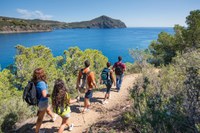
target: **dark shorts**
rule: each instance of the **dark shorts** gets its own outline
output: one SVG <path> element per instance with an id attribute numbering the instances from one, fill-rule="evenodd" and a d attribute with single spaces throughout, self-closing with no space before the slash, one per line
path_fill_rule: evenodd
<path id="1" fill-rule="evenodd" d="M 48 107 L 48 100 L 44 100 L 46 101 L 39 101 L 38 105 L 39 109 L 39 111 L 42 111 L 47 109 Z"/>
<path id="2" fill-rule="evenodd" d="M 110 90 L 112 86 L 112 84 L 107 84 L 106 87 L 107 87 L 106 92 L 107 93 L 109 94 L 110 92 Z"/>
<path id="3" fill-rule="evenodd" d="M 93 93 L 92 90 L 88 90 L 85 94 L 85 98 L 89 98 L 88 99 L 92 98 Z"/>

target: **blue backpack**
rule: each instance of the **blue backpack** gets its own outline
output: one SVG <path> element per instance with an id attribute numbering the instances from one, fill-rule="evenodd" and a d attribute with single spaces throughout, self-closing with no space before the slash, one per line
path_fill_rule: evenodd
<path id="1" fill-rule="evenodd" d="M 105 85 L 112 83 L 111 81 L 110 74 L 110 69 L 106 68 L 104 68 L 101 74 L 101 78 L 103 82 L 103 84 L 107 84 Z"/>

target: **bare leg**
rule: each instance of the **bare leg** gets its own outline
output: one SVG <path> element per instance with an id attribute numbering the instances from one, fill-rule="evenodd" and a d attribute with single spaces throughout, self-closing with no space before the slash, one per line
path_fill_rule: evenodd
<path id="1" fill-rule="evenodd" d="M 35 132 L 38 133 L 39 133 L 39 130 L 41 126 L 45 112 L 46 112 L 46 108 L 45 110 L 41 111 L 38 112 L 38 118 L 37 119 Z"/>
<path id="2" fill-rule="evenodd" d="M 86 110 L 87 106 L 86 98 L 84 98 L 84 107 L 82 111 L 82 113 Z"/>
<path id="3" fill-rule="evenodd" d="M 50 108 L 50 107 L 49 105 L 46 111 L 47 114 L 53 119 L 54 118 L 53 113 Z"/>
<path id="4" fill-rule="evenodd" d="M 86 98 L 84 100 L 84 106 L 83 113 L 88 107 L 89 109 L 90 104 L 89 100 L 90 99 Z"/>
<path id="5" fill-rule="evenodd" d="M 110 97 L 110 93 L 108 93 L 107 98 L 108 100 Z"/>
<path id="6" fill-rule="evenodd" d="M 67 125 L 68 126 L 69 126 L 68 122 L 68 118 L 62 118 L 62 122 L 60 127 L 58 131 L 58 133 L 62 133 Z"/>
<path id="7" fill-rule="evenodd" d="M 107 98 L 108 100 L 109 95 L 107 92 L 105 95 L 104 101 L 106 101 Z"/>
<path id="8" fill-rule="evenodd" d="M 90 104 L 90 100 L 87 98 L 86 102 L 87 100 L 87 108 L 89 109 Z"/>

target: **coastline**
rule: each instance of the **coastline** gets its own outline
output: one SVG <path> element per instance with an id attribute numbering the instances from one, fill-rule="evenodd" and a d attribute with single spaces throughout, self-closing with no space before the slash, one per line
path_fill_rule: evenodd
<path id="1" fill-rule="evenodd" d="M 0 31 L 0 34 L 8 34 L 21 33 L 31 33 L 44 32 L 50 32 L 54 30 L 26 30 L 24 31 Z"/>

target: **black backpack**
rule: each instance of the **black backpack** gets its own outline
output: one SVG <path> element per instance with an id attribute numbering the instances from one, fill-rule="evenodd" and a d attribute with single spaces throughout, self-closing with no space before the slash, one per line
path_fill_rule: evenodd
<path id="1" fill-rule="evenodd" d="M 123 73 L 123 68 L 119 65 L 117 65 L 115 69 L 115 74 L 118 75 L 122 75 Z"/>
<path id="2" fill-rule="evenodd" d="M 30 105 L 38 105 L 38 101 L 39 102 L 37 90 L 34 82 L 30 81 L 29 81 L 23 92 L 23 100 L 24 100 Z"/>
<path id="3" fill-rule="evenodd" d="M 107 84 L 106 85 L 111 83 L 110 73 L 110 69 L 106 68 L 104 68 L 101 74 L 101 79 L 103 82 L 103 84 Z"/>

